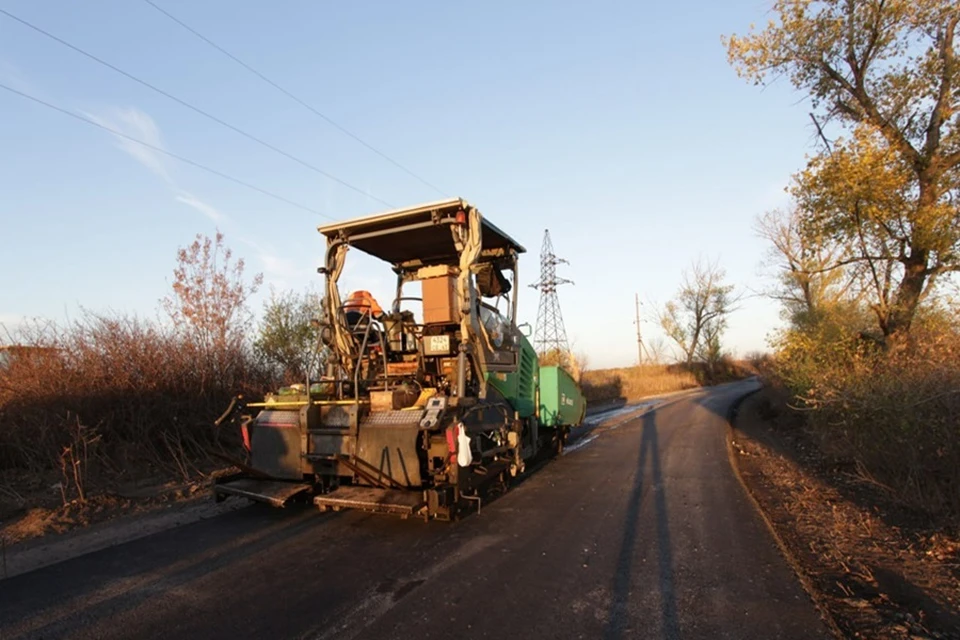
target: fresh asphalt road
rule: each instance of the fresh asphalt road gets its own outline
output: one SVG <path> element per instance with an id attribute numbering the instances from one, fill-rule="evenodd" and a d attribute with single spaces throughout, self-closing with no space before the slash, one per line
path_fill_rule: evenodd
<path id="1" fill-rule="evenodd" d="M 0 638 L 358 638 L 384 640 L 392 638 L 828 638 L 828 632 L 731 469 L 726 448 L 726 414 L 734 401 L 757 386 L 748 380 L 686 395 L 636 418 L 608 420 L 503 497 L 483 506 L 482 512 L 452 524 L 399 519 L 356 512 L 320 514 L 313 509 L 244 509 L 104 550 L 0 582 Z"/>

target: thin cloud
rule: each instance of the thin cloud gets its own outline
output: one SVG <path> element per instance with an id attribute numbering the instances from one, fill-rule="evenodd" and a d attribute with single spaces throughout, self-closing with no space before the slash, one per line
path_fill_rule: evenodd
<path id="1" fill-rule="evenodd" d="M 0 79 L 6 84 L 16 89 L 32 95 L 37 95 L 38 93 L 34 85 L 27 80 L 20 67 L 8 59 L 4 58 L 0 58 Z"/>
<path id="2" fill-rule="evenodd" d="M 105 127 L 116 130 L 158 148 L 166 149 L 159 127 L 151 116 L 136 107 L 114 107 L 104 114 L 83 113 L 88 117 Z M 154 150 L 119 136 L 113 136 L 118 147 L 171 186 L 175 185 L 168 166 L 168 158 Z"/>
<path id="3" fill-rule="evenodd" d="M 215 223 L 220 223 L 230 218 L 224 213 L 195 195 L 179 187 L 170 168 L 170 159 L 160 152 L 116 135 L 112 135 L 119 148 L 164 181 L 174 194 L 174 200 L 199 212 Z M 147 113 L 135 107 L 113 107 L 100 114 L 83 112 L 88 117 L 105 127 L 112 129 L 163 150 L 167 149 L 160 129 L 155 120 Z"/>
<path id="4" fill-rule="evenodd" d="M 266 247 L 246 237 L 239 240 L 253 249 L 259 262 L 267 283 L 280 289 L 302 288 L 302 283 L 309 281 L 310 274 L 314 273 L 311 269 L 300 266 L 293 259 L 280 255 L 271 247 Z"/>
<path id="5" fill-rule="evenodd" d="M 188 206 L 198 211 L 217 224 L 222 221 L 227 217 L 222 212 L 188 192 L 182 192 L 174 198 L 175 200 Z"/>
<path id="6" fill-rule="evenodd" d="M 265 272 L 281 278 L 291 278 L 302 277 L 304 274 L 304 270 L 297 267 L 293 260 L 269 253 L 259 253 L 258 256 L 263 265 Z"/>

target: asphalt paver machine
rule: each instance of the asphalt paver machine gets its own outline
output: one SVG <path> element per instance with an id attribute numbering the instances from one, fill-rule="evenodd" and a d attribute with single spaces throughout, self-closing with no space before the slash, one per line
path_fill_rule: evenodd
<path id="1" fill-rule="evenodd" d="M 565 369 L 539 366 L 534 348 L 516 322 L 518 299 L 518 259 L 525 249 L 463 199 L 451 199 L 319 227 L 326 243 L 324 299 L 319 319 L 324 360 L 322 374 L 268 395 L 261 402 L 239 403 L 232 414 L 239 424 L 249 456 L 240 473 L 216 482 L 216 497 L 243 496 L 281 506 L 293 498 L 309 497 L 321 510 L 346 508 L 450 520 L 464 509 L 477 506 L 493 490 L 505 489 L 534 459 L 560 451 L 571 427 L 581 424 L 586 406 L 578 385 Z M 357 305 L 355 299 L 342 300 L 338 284 L 351 248 L 385 261 L 396 276 L 396 294 L 391 306 Z"/>

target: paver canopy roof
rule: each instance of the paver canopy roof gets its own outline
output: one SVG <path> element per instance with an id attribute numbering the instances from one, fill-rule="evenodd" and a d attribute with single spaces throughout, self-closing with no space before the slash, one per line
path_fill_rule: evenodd
<path id="1" fill-rule="evenodd" d="M 462 199 L 456 198 L 387 212 L 334 224 L 321 226 L 317 229 L 329 239 L 346 241 L 349 245 L 394 265 L 408 267 L 458 263 L 458 254 L 449 226 L 457 223 L 457 213 L 471 210 L 471 205 Z M 480 260 L 497 258 L 512 250 L 522 254 L 525 248 L 482 216 L 482 252 Z"/>

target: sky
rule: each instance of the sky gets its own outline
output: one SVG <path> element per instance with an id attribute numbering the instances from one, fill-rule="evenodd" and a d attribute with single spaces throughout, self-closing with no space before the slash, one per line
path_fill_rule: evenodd
<path id="1" fill-rule="evenodd" d="M 752 231 L 757 215 L 786 203 L 784 188 L 815 147 L 807 100 L 784 81 L 762 89 L 736 77 L 720 38 L 768 21 L 770 2 L 754 0 L 668 2 L 318 2 L 311 0 L 265 3 L 248 0 L 153 0 L 162 8 L 442 192 L 464 198 L 528 249 L 521 261 L 521 285 L 536 282 L 543 231 L 549 228 L 557 255 L 570 260 L 558 272 L 576 284 L 559 289 L 569 339 L 594 368 L 635 364 L 634 294 L 640 294 L 644 340 L 662 339 L 654 310 L 675 295 L 685 269 L 696 259 L 717 261 L 745 298 L 728 323 L 725 346 L 737 356 L 768 348 L 768 337 L 780 324 L 778 305 L 755 294 L 766 286 L 760 264 L 767 247 Z M 1 8 L 283 151 L 274 152 L 0 14 L 0 83 L 319 212 L 309 212 L 166 156 L 0 89 L 0 322 L 12 328 L 26 318 L 71 319 L 83 309 L 154 317 L 171 284 L 177 249 L 219 229 L 251 274 L 261 272 L 266 283 L 252 304 L 258 310 L 271 290 L 319 288 L 324 244 L 317 225 L 440 199 L 444 196 L 277 90 L 142 0 L 51 1 L 2 0 Z M 340 288 L 371 290 L 381 301 L 392 299 L 393 275 L 387 266 L 352 251 Z M 539 292 L 523 287 L 518 320 L 535 323 Z M 355 187 L 355 191 L 289 158 L 288 154 Z"/>

